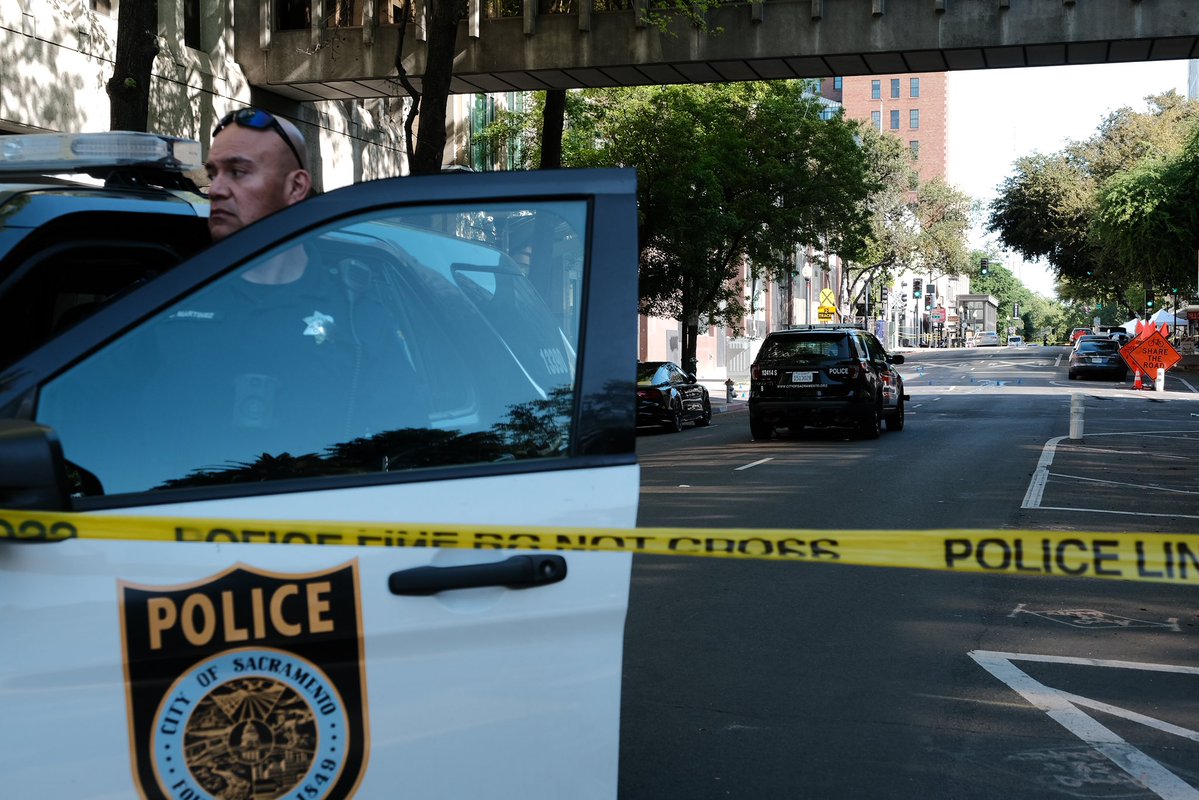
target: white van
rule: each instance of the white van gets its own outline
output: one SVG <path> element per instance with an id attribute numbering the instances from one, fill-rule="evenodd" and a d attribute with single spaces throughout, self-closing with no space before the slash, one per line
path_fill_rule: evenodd
<path id="1" fill-rule="evenodd" d="M 174 190 L 32 186 L 0 190 L 0 306 L 29 314 L 44 331 L 0 366 L 0 508 L 200 519 L 183 542 L 45 540 L 0 518 L 0 642 L 0 715 L 6 797 L 235 797 L 612 798 L 616 796 L 622 644 L 631 562 L 628 554 L 397 547 L 281 544 L 294 537 L 281 520 L 378 522 L 436 534 L 434 523 L 635 526 L 639 480 L 634 450 L 637 233 L 633 171 L 557 171 L 392 178 L 348 187 L 302 202 L 185 259 L 156 247 L 164 220 L 180 211 Z M 307 258 L 305 278 L 283 291 L 242 280 L 244 273 L 275 257 Z M 528 276 L 506 254 L 518 234 L 534 244 Z M 12 248 L 69 213 L 74 221 L 34 248 Z M 178 217 L 203 227 L 202 203 Z M 259 521 L 236 533 L 219 520 Z M 66 321 L 81 296 L 91 305 Z"/>

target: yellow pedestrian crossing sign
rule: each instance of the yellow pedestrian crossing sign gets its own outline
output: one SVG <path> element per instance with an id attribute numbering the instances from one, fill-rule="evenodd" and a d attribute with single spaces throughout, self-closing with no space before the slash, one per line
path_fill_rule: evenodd
<path id="1" fill-rule="evenodd" d="M 835 292 L 832 288 L 822 288 L 819 297 L 819 305 L 817 310 L 818 320 L 827 322 L 832 320 L 837 312 Z"/>

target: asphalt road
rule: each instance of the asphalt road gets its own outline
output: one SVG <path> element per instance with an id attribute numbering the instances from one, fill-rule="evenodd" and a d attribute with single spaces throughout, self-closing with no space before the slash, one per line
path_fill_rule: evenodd
<path id="1" fill-rule="evenodd" d="M 620 798 L 1199 798 L 1199 594 L 1194 589 L 1139 582 L 953 574 L 915 570 L 637 556 L 627 625 L 622 714 Z M 701 526 L 925 529 L 954 527 L 1194 534 L 1199 525 L 1199 394 L 1172 378 L 1164 394 L 1133 392 L 1128 384 L 1067 380 L 1062 347 L 916 352 L 901 369 L 910 396 L 906 429 L 869 442 L 822 430 L 753 443 L 745 413 L 722 413 L 708 428 L 639 436 L 642 483 L 640 525 Z M 1082 402 L 1082 439 L 1069 439 L 1073 395 Z"/>

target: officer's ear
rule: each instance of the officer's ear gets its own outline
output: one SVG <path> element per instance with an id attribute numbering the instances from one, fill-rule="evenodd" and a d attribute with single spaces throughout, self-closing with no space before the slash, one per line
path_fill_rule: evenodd
<path id="1" fill-rule="evenodd" d="M 285 195 L 288 206 L 305 199 L 310 195 L 312 187 L 312 179 L 310 174 L 307 170 L 299 169 L 291 172 L 286 176 Z"/>

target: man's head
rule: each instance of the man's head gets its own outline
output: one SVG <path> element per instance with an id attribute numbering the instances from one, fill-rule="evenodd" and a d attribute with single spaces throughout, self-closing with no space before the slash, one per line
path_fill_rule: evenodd
<path id="1" fill-rule="evenodd" d="M 214 130 L 211 148 L 205 166 L 210 180 L 209 195 L 210 203 L 209 230 L 214 240 L 220 240 L 247 225 L 307 197 L 311 190 L 311 176 L 307 169 L 306 150 L 302 134 L 291 122 L 257 109 L 242 109 L 225 116 Z"/>

